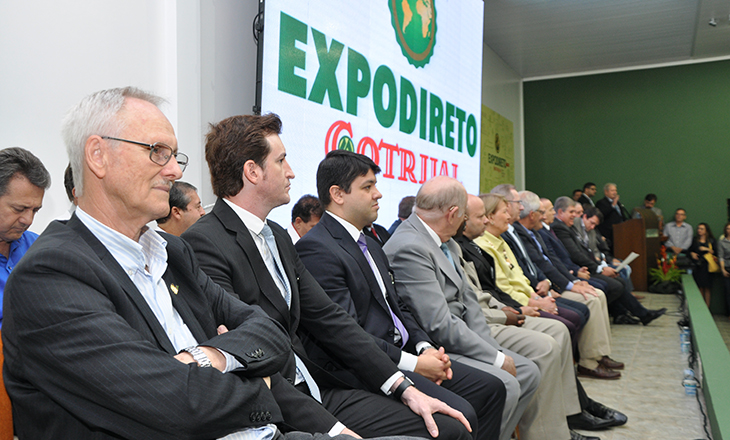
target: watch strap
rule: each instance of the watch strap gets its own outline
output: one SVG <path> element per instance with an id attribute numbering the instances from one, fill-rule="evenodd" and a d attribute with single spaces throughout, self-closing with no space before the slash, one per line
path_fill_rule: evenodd
<path id="1" fill-rule="evenodd" d="M 197 363 L 199 367 L 207 368 L 208 367 L 212 367 L 212 363 L 203 350 L 196 346 L 190 346 L 192 347 L 187 347 L 182 350 L 191 354 Z"/>

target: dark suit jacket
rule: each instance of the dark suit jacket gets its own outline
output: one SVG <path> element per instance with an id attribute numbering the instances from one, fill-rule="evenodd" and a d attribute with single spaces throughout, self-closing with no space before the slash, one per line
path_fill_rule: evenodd
<path id="1" fill-rule="evenodd" d="M 522 305 L 513 298 L 507 293 L 503 291 L 496 286 L 494 266 L 494 261 L 492 256 L 483 250 L 471 240 L 462 235 L 453 238 L 459 245 L 462 250 L 463 257 L 466 261 L 470 261 L 474 264 L 482 290 L 487 291 L 496 299 L 503 304 L 519 310 Z"/>
<path id="2" fill-rule="evenodd" d="M 529 255 L 524 254 L 512 236 L 507 232 L 500 235 L 507 243 L 518 260 L 518 263 L 522 269 L 524 274 L 528 279 L 533 289 L 535 288 L 539 282 L 547 278 L 547 277 L 538 266 L 533 264 L 533 265 L 537 273 L 532 274 L 529 269 L 529 265 L 528 260 L 530 260 Z M 522 227 L 517 221 L 514 225 L 516 231 L 518 226 Z M 524 239 L 523 242 L 524 247 Z"/>
<path id="3" fill-rule="evenodd" d="M 286 231 L 274 222 L 268 222 L 273 232 L 284 268 L 291 287 L 291 310 L 287 305 L 280 291 L 273 280 L 249 231 L 239 217 L 223 200 L 219 199 L 210 214 L 203 217 L 184 233 L 182 237 L 191 244 L 204 271 L 227 291 L 247 303 L 259 305 L 268 314 L 285 327 L 289 333 L 294 351 L 305 363 L 320 387 L 341 388 L 355 388 L 363 384 L 371 391 L 380 393 L 379 387 L 398 370 L 388 357 L 344 310 L 330 299 L 302 263 Z M 309 359 L 302 343 L 301 337 L 312 338 L 315 343 L 336 354 L 338 360 L 356 373 L 359 383 L 348 383 L 324 370 Z M 295 376 L 295 365 L 293 360 L 281 372 L 287 378 L 293 380 Z"/>
<path id="4" fill-rule="evenodd" d="M 371 227 L 367 227 L 363 229 L 363 233 L 377 242 L 381 247 L 387 242 L 391 235 L 391 233 L 381 225 L 373 223 Z M 374 230 L 376 234 L 374 234 L 372 230 Z"/>
<path id="5" fill-rule="evenodd" d="M 366 237 L 368 249 L 379 271 L 387 292 L 387 304 L 371 268 L 359 246 L 340 223 L 330 215 L 325 213 L 318 224 L 296 243 L 296 248 L 302 261 L 332 300 L 345 309 L 388 355 L 396 365 L 400 360 L 402 351 L 394 342 L 394 325 L 388 305 L 403 323 L 410 336 L 404 351 L 415 354 L 415 344 L 422 341 L 432 343 L 395 291 L 387 258 L 378 244 L 373 239 Z M 335 365 L 335 361 L 323 350 L 310 349 L 307 345 L 307 351 L 312 359 L 323 365 Z M 314 359 L 317 352 L 323 357 Z"/>
<path id="6" fill-rule="evenodd" d="M 573 277 L 567 277 L 551 259 L 546 246 L 537 232 L 533 232 L 535 239 L 539 241 L 536 243 L 523 225 L 518 223 L 514 225 L 517 233 L 521 239 L 530 259 L 547 277 L 553 284 L 553 288 L 560 292 L 569 284 Z M 546 261 L 545 257 L 549 258 Z"/>
<path id="7" fill-rule="evenodd" d="M 596 208 L 598 208 L 603 215 L 603 221 L 597 227 L 609 242 L 611 249 L 613 246 L 613 225 L 622 222 L 631 217 L 626 210 L 626 209 L 620 201 L 616 204 L 621 208 L 621 214 L 614 208 L 608 198 L 605 197 L 596 202 Z"/>
<path id="8" fill-rule="evenodd" d="M 133 283 L 106 248 L 75 215 L 66 223 L 52 222 L 11 274 L 5 293 L 5 319 L 2 333 L 5 355 L 4 378 L 7 390 L 12 400 L 16 435 L 26 439 L 49 438 L 96 439 L 126 438 L 143 439 L 216 438 L 243 428 L 282 421 L 282 414 L 261 377 L 273 375 L 292 357 L 287 338 L 282 328 L 259 309 L 236 300 L 215 284 L 200 270 L 189 246 L 177 237 L 162 234 L 167 241 L 168 267 L 163 279 L 171 290 L 172 303 L 198 342 L 230 353 L 244 365 L 238 372 L 223 374 L 212 368 L 200 368 L 182 363 L 173 358 L 176 351 L 156 317 Z M 231 331 L 216 337 L 216 327 L 225 324 Z"/>
<path id="9" fill-rule="evenodd" d="M 583 205 L 594 206 L 594 204 L 590 198 L 587 195 L 583 194 L 580 197 L 577 202 L 582 204 Z"/>
<path id="10" fill-rule="evenodd" d="M 565 247 L 552 230 L 548 230 L 543 228 L 538 230 L 538 232 L 550 252 L 556 256 L 563 265 L 569 272 L 572 271 L 574 276 L 577 274 L 581 267 L 574 263 L 571 258 Z"/>
<path id="11" fill-rule="evenodd" d="M 556 218 L 551 227 L 564 246 L 573 262 L 580 267 L 586 266 L 590 272 L 595 273 L 598 266 L 597 262 L 593 256 L 592 252 L 583 245 L 572 229 Z"/>

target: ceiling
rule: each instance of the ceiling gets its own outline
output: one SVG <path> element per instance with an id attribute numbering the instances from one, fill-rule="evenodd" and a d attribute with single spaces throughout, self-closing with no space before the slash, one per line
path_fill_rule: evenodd
<path id="1" fill-rule="evenodd" d="M 677 62 L 730 56 L 730 0 L 484 0 L 484 42 L 524 79 L 671 62 Z M 708 25 L 713 16 L 717 26 Z"/>

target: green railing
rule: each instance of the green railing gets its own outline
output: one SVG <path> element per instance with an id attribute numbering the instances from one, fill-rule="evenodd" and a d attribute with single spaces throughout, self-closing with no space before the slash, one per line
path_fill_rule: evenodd
<path id="1" fill-rule="evenodd" d="M 691 331 L 694 348 L 698 352 L 702 362 L 702 387 L 706 402 L 714 440 L 730 439 L 730 353 L 691 275 L 683 275 L 683 283 L 691 325 Z"/>

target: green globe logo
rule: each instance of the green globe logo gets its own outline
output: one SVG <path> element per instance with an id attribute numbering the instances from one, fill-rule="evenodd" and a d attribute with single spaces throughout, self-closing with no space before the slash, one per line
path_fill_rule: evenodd
<path id="1" fill-rule="evenodd" d="M 397 41 L 401 47 L 403 55 L 408 59 L 409 63 L 417 67 L 424 67 L 429 61 L 432 55 L 436 40 L 436 17 L 435 0 L 388 0 L 391 14 L 391 21 L 395 31 Z"/>
<path id="2" fill-rule="evenodd" d="M 354 146 L 354 144 L 351 138 L 347 136 L 343 136 L 338 142 L 337 150 L 345 150 L 350 152 L 354 152 L 355 151 Z"/>

